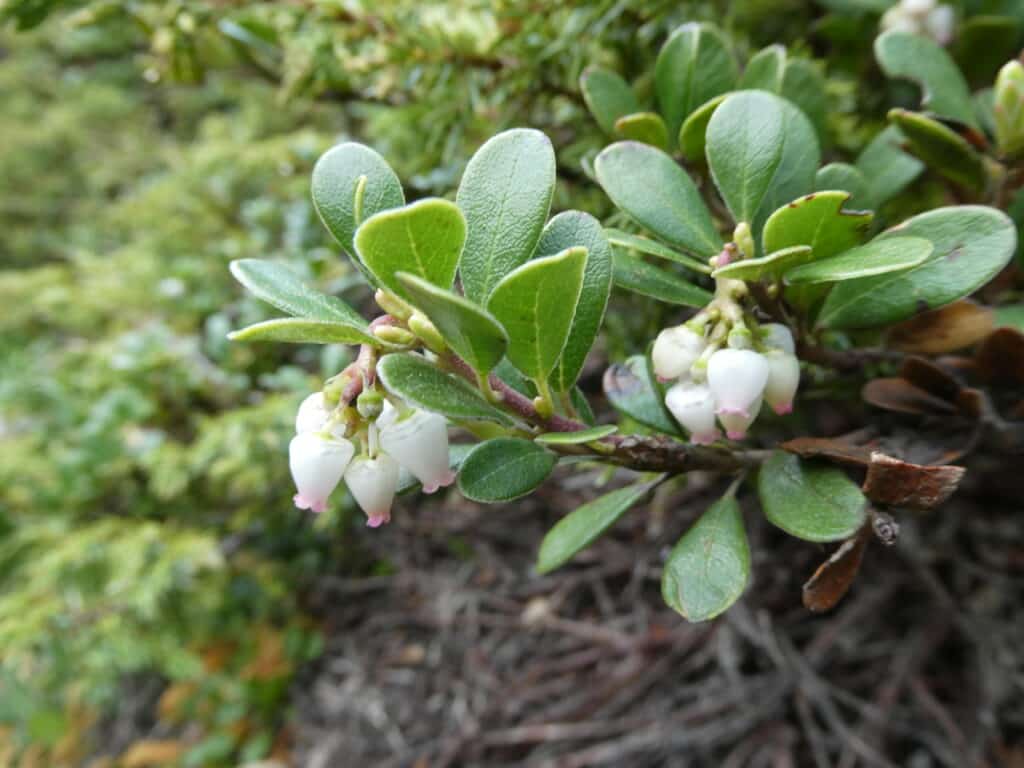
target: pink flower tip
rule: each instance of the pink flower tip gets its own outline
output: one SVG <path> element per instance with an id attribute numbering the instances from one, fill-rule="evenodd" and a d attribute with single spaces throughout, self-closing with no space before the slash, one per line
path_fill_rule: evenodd
<path id="1" fill-rule="evenodd" d="M 672 377 L 665 377 L 660 375 L 656 375 L 655 377 L 658 382 L 663 384 L 672 381 Z"/>
<path id="2" fill-rule="evenodd" d="M 791 401 L 790 403 L 780 404 L 773 407 L 774 412 L 779 415 L 785 415 L 791 413 L 793 410 L 793 406 Z"/>
<path id="3" fill-rule="evenodd" d="M 456 475 L 453 471 L 449 470 L 439 477 L 438 482 L 432 483 L 424 484 L 422 488 L 423 492 L 427 494 L 431 494 L 444 487 L 450 486 L 456 480 Z"/>
<path id="4" fill-rule="evenodd" d="M 295 494 L 293 498 L 293 502 L 298 509 L 305 510 L 310 510 L 316 513 L 323 513 L 326 509 L 326 500 L 314 499 L 309 499 L 299 494 Z"/>
<path id="5" fill-rule="evenodd" d="M 747 434 L 745 430 L 729 430 L 727 433 L 727 437 L 732 440 L 741 440 L 745 438 Z"/>
<path id="6" fill-rule="evenodd" d="M 389 522 L 390 518 L 389 514 L 375 514 L 369 516 L 367 520 L 367 526 L 373 528 L 377 528 L 384 524 Z"/>

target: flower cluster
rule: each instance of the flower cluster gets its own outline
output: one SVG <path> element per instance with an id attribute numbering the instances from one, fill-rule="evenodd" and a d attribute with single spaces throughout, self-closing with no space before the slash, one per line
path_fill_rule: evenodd
<path id="1" fill-rule="evenodd" d="M 392 404 L 373 390 L 360 396 L 357 409 L 332 407 L 323 392 L 314 393 L 303 401 L 296 416 L 296 434 L 289 446 L 290 469 L 297 489 L 294 501 L 298 508 L 321 512 L 326 508 L 327 499 L 343 479 L 349 491 L 366 515 L 369 527 L 377 527 L 389 521 L 392 503 L 400 481 L 400 469 L 404 469 L 421 482 L 424 492 L 431 493 L 454 482 L 455 476 L 449 465 L 447 425 L 444 417 L 434 413 Z M 357 456 L 356 441 L 362 447 Z"/>
<path id="2" fill-rule="evenodd" d="M 955 14 L 951 5 L 937 5 L 935 0 L 901 0 L 882 15 L 881 26 L 884 31 L 895 30 L 929 37 L 941 45 L 946 45 L 952 40 L 955 27 Z"/>
<path id="3" fill-rule="evenodd" d="M 730 439 L 742 439 L 766 402 L 778 414 L 790 413 L 799 382 L 800 370 L 792 335 L 788 328 L 779 324 L 760 325 L 752 334 L 745 326 L 737 326 L 727 335 L 724 346 L 709 331 L 707 315 L 699 315 L 688 323 L 661 331 L 651 349 L 654 374 L 662 381 L 677 380 L 666 392 L 665 404 L 675 418 L 690 434 L 693 443 L 706 444 L 716 441 L 721 435 L 716 422 L 722 426 Z"/>

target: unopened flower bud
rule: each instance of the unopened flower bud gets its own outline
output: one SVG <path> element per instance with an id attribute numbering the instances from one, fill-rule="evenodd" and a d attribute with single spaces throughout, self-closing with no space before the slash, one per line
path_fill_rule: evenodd
<path id="1" fill-rule="evenodd" d="M 723 349 L 715 352 L 709 360 L 707 369 L 708 383 L 717 405 L 717 414 L 722 415 L 737 415 L 745 417 L 751 414 L 754 403 L 760 400 L 768 377 L 769 366 L 764 356 L 751 350 Z"/>
<path id="2" fill-rule="evenodd" d="M 367 517 L 367 526 L 375 528 L 390 521 L 390 512 L 399 479 L 399 467 L 396 461 L 383 453 L 372 459 L 367 456 L 360 456 L 353 460 L 344 475 L 345 482 L 350 492 Z"/>
<path id="3" fill-rule="evenodd" d="M 683 325 L 662 330 L 654 342 L 651 353 L 654 372 L 658 378 L 665 381 L 687 375 L 690 368 L 707 346 L 703 336 Z"/>
<path id="4" fill-rule="evenodd" d="M 433 323 L 429 321 L 426 317 L 416 312 L 408 321 L 409 328 L 423 343 L 428 349 L 436 354 L 444 354 L 446 350 L 446 345 L 443 338 Z"/>
<path id="5" fill-rule="evenodd" d="M 450 470 L 447 422 L 443 416 L 423 410 L 414 410 L 403 417 L 396 408 L 388 408 L 376 423 L 380 431 L 379 438 L 382 449 L 421 482 L 424 492 L 429 494 L 454 482 L 456 474 Z"/>
<path id="6" fill-rule="evenodd" d="M 325 511 L 327 499 L 340 482 L 356 451 L 350 441 L 333 439 L 317 432 L 305 432 L 295 436 L 289 444 L 289 462 L 291 473 L 297 489 L 293 502 L 300 509 L 309 509 L 315 512 Z"/>
<path id="7" fill-rule="evenodd" d="M 405 347 L 413 345 L 416 339 L 415 335 L 408 330 L 397 326 L 387 325 L 379 325 L 373 329 L 373 335 L 380 340 L 393 345 Z"/>
<path id="8" fill-rule="evenodd" d="M 762 404 L 762 400 L 759 396 L 754 402 L 747 407 L 746 411 L 740 412 L 719 412 L 718 420 L 726 431 L 727 437 L 732 440 L 740 440 L 744 439 L 750 426 L 756 419 L 759 414 Z"/>
<path id="9" fill-rule="evenodd" d="M 776 413 L 781 415 L 791 413 L 793 400 L 799 385 L 800 375 L 800 368 L 798 359 L 794 355 L 777 350 L 769 352 L 766 357 L 769 367 L 769 373 L 763 397 Z"/>
<path id="10" fill-rule="evenodd" d="M 1002 67 L 996 80 L 994 91 L 994 113 L 995 133 L 1000 151 L 1007 156 L 1013 156 L 1024 150 L 1024 64 L 1017 60 L 1012 60 Z"/>
<path id="11" fill-rule="evenodd" d="M 794 354 L 795 350 L 795 345 L 792 333 L 787 326 L 777 323 L 769 323 L 760 326 L 762 344 L 769 349 L 773 349 L 780 350 L 788 354 Z"/>
<path id="12" fill-rule="evenodd" d="M 727 339 L 727 347 L 734 349 L 751 349 L 753 345 L 753 337 L 751 332 L 744 325 L 735 325 L 729 332 Z"/>
<path id="13" fill-rule="evenodd" d="M 382 413 L 384 401 L 383 395 L 376 390 L 370 389 L 362 392 L 357 399 L 356 406 L 358 413 L 363 419 L 370 420 L 374 420 Z"/>
<path id="14" fill-rule="evenodd" d="M 696 444 L 710 444 L 720 437 L 715 420 L 715 401 L 710 390 L 706 385 L 689 382 L 682 382 L 674 385 L 666 393 L 665 404 L 678 423 L 690 433 L 691 441 Z"/>
<path id="15" fill-rule="evenodd" d="M 755 254 L 755 245 L 750 226 L 745 222 L 740 222 L 734 230 L 733 236 L 733 240 L 743 256 L 748 259 L 754 258 Z"/>
<path id="16" fill-rule="evenodd" d="M 383 289 L 378 289 L 375 294 L 375 300 L 379 307 L 393 317 L 400 321 L 405 321 L 413 314 L 413 309 L 404 301 L 390 292 Z"/>

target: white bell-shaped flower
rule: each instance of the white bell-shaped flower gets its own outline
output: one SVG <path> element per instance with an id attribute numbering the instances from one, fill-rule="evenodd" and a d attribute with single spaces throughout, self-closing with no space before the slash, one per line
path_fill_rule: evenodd
<path id="1" fill-rule="evenodd" d="M 655 340 L 651 353 L 654 372 L 659 379 L 666 381 L 686 375 L 691 367 L 705 349 L 706 343 L 703 337 L 684 325 L 663 329 Z"/>
<path id="2" fill-rule="evenodd" d="M 297 489 L 293 500 L 298 508 L 321 512 L 325 510 L 327 499 L 340 482 L 356 451 L 350 441 L 333 439 L 318 432 L 305 432 L 295 436 L 289 444 L 289 462 L 291 473 Z"/>
<path id="3" fill-rule="evenodd" d="M 775 350 L 767 353 L 766 357 L 769 367 L 769 373 L 764 393 L 764 399 L 778 415 L 791 413 L 793 400 L 799 385 L 800 375 L 800 368 L 798 359 L 794 355 Z"/>
<path id="4" fill-rule="evenodd" d="M 924 22 L 924 28 L 929 36 L 941 45 L 946 45 L 952 41 L 955 29 L 955 12 L 951 5 L 940 5 L 928 14 Z"/>
<path id="5" fill-rule="evenodd" d="M 792 333 L 788 327 L 782 324 L 777 323 L 761 324 L 762 344 L 769 349 L 777 349 L 789 354 L 795 354 L 795 343 Z"/>
<path id="6" fill-rule="evenodd" d="M 723 349 L 715 352 L 709 359 L 707 370 L 708 384 L 715 399 L 719 415 L 733 415 L 748 416 L 752 410 L 753 404 L 761 398 L 768 378 L 769 366 L 765 356 L 751 350 Z"/>
<path id="7" fill-rule="evenodd" d="M 719 421 L 726 432 L 728 438 L 734 440 L 741 440 L 745 438 L 747 431 L 756 419 L 762 406 L 762 398 L 758 397 L 744 412 L 735 411 L 731 412 L 720 412 L 718 416 Z"/>
<path id="8" fill-rule="evenodd" d="M 316 392 L 305 398 L 298 409 L 295 426 L 297 434 L 322 431 L 331 417 L 332 408 L 326 403 L 323 392 Z M 345 426 L 339 423 L 332 426 L 329 432 L 338 439 L 345 439 Z"/>
<path id="9" fill-rule="evenodd" d="M 355 458 L 349 466 L 344 476 L 348 489 L 367 517 L 367 525 L 374 528 L 390 521 L 390 511 L 399 481 L 399 465 L 394 459 L 383 453 L 372 459 L 365 455 Z"/>
<path id="10" fill-rule="evenodd" d="M 896 7 L 905 13 L 915 16 L 923 17 L 930 13 L 935 7 L 935 0 L 902 0 Z"/>
<path id="11" fill-rule="evenodd" d="M 419 480 L 425 493 L 431 493 L 454 482 L 455 474 L 450 468 L 447 423 L 444 417 L 428 411 L 414 410 L 403 418 L 397 414 L 397 409 L 392 408 L 381 415 L 377 422 L 380 444 L 384 451 L 397 461 Z"/>
<path id="12" fill-rule="evenodd" d="M 719 439 L 720 433 L 716 426 L 715 415 L 716 404 L 708 385 L 689 382 L 682 382 L 674 385 L 667 392 L 665 398 L 666 406 L 680 425 L 690 433 L 691 441 L 696 444 L 709 444 Z"/>

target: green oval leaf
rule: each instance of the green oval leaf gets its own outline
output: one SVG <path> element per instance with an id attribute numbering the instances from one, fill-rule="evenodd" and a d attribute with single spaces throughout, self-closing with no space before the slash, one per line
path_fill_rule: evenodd
<path id="1" fill-rule="evenodd" d="M 639 112 L 640 104 L 629 84 L 616 73 L 599 68 L 587 68 L 580 77 L 580 86 L 585 102 L 590 111 L 602 129 L 610 136 L 614 135 L 616 121 L 624 116 Z"/>
<path id="2" fill-rule="evenodd" d="M 688 282 L 683 278 L 646 262 L 616 247 L 614 254 L 614 279 L 615 285 L 626 290 L 673 304 L 698 308 L 704 307 L 713 298 L 709 292 Z"/>
<path id="3" fill-rule="evenodd" d="M 914 155 L 943 176 L 960 185 L 976 192 L 984 191 L 988 184 L 988 175 L 982 156 L 960 135 L 945 125 L 922 114 L 894 108 L 888 114 L 889 120 L 898 126 Z"/>
<path id="4" fill-rule="evenodd" d="M 615 122 L 615 134 L 623 139 L 637 141 L 667 151 L 669 137 L 668 130 L 661 116 L 652 112 L 639 112 L 623 116 Z"/>
<path id="5" fill-rule="evenodd" d="M 783 282 L 792 285 L 829 283 L 905 270 L 923 263 L 932 252 L 933 246 L 930 241 L 917 237 L 899 237 L 872 241 L 865 245 L 853 248 L 839 255 L 799 266 L 785 273 Z"/>
<path id="6" fill-rule="evenodd" d="M 798 456 L 776 450 L 760 469 L 758 481 L 759 498 L 767 519 L 776 526 L 800 539 L 817 542 L 837 541 L 853 535 L 865 522 L 867 501 L 855 483 L 842 471 L 833 467 L 802 461 Z"/>
<path id="7" fill-rule="evenodd" d="M 781 94 L 787 61 L 787 54 L 785 46 L 774 44 L 759 51 L 748 61 L 738 84 L 738 88 L 744 90 L 764 90 L 777 94 Z"/>
<path id="8" fill-rule="evenodd" d="M 508 345 L 508 336 L 504 329 L 492 315 L 464 298 L 413 275 L 400 272 L 395 274 L 410 301 L 432 322 L 446 342 L 476 372 L 482 376 L 489 372 L 504 356 Z"/>
<path id="9" fill-rule="evenodd" d="M 722 94 L 706 102 L 691 113 L 682 124 L 677 140 L 683 156 L 688 162 L 704 166 L 706 162 L 705 152 L 707 127 L 714 112 L 725 99 L 728 94 Z"/>
<path id="10" fill-rule="evenodd" d="M 488 302 L 488 310 L 502 323 L 509 335 L 508 359 L 524 374 L 536 380 L 546 379 L 552 372 L 565 346 L 581 291 L 587 259 L 587 248 L 572 247 L 557 255 L 533 260 L 509 273 L 495 287 Z"/>
<path id="11" fill-rule="evenodd" d="M 624 362 L 611 365 L 605 372 L 603 379 L 604 392 L 615 409 L 641 423 L 663 433 L 679 435 L 679 428 L 665 407 L 663 400 L 663 395 L 653 379 L 647 359 L 644 355 L 636 355 L 629 358 Z"/>
<path id="12" fill-rule="evenodd" d="M 460 266 L 463 289 L 468 299 L 483 305 L 498 282 L 511 271 L 526 262 L 532 255 L 549 212 L 555 184 L 555 155 L 551 143 L 543 133 L 530 129 L 512 129 L 498 134 L 487 141 L 469 161 L 457 193 L 457 204 L 464 214 L 468 227 L 468 235 Z"/>
<path id="13" fill-rule="evenodd" d="M 608 241 L 611 245 L 634 250 L 681 264 L 692 270 L 707 274 L 711 272 L 709 265 L 685 254 L 677 252 L 655 240 L 608 227 L 605 231 Z"/>
<path id="14" fill-rule="evenodd" d="M 812 124 L 819 138 L 824 141 L 826 135 L 827 113 L 826 81 L 822 71 L 809 60 L 797 58 L 787 60 L 780 96 L 798 107 Z"/>
<path id="15" fill-rule="evenodd" d="M 906 79 L 918 84 L 922 90 L 922 105 L 938 115 L 958 120 L 975 128 L 979 128 L 972 106 L 969 88 L 959 69 L 944 49 L 927 37 L 893 30 L 880 35 L 874 42 L 875 55 L 881 68 L 888 77 Z"/>
<path id="16" fill-rule="evenodd" d="M 377 372 L 387 390 L 416 406 L 445 416 L 455 421 L 491 421 L 508 426 L 512 424 L 511 419 L 484 399 L 482 395 L 464 380 L 443 372 L 421 356 L 409 353 L 385 355 L 377 365 Z"/>
<path id="17" fill-rule="evenodd" d="M 653 147 L 637 142 L 619 142 L 604 149 L 595 160 L 594 167 L 598 182 L 614 203 L 639 224 L 670 243 L 699 256 L 708 257 L 720 251 L 723 244 L 697 188 L 683 169 L 667 154 Z"/>
<path id="18" fill-rule="evenodd" d="M 662 596 L 666 603 L 689 621 L 696 622 L 709 620 L 724 612 L 741 596 L 747 585 L 750 574 L 750 553 L 740 507 L 732 495 L 722 498 L 705 511 L 674 547 L 665 565 L 662 578 Z"/>
<path id="19" fill-rule="evenodd" d="M 315 165 L 312 176 L 312 198 L 317 212 L 328 231 L 351 256 L 356 257 L 353 240 L 356 230 L 363 221 L 380 211 L 404 205 L 405 201 L 400 181 L 389 165 L 378 153 L 362 144 L 348 142 L 336 146 L 326 152 Z"/>
<path id="20" fill-rule="evenodd" d="M 561 566 L 591 544 L 613 525 L 624 513 L 647 495 L 661 480 L 663 475 L 652 481 L 636 484 L 615 490 L 583 505 L 562 518 L 545 536 L 540 547 L 536 569 L 539 574 L 547 573 Z"/>
<path id="21" fill-rule="evenodd" d="M 381 347 L 389 346 L 372 336 L 362 328 L 345 323 L 301 318 L 279 318 L 258 323 L 228 334 L 229 340 L 250 342 L 263 341 L 328 344 L 332 343 L 349 344 L 370 344 Z"/>
<path id="22" fill-rule="evenodd" d="M 1010 261 L 1016 246 L 1016 232 L 1013 222 L 999 210 L 982 206 L 960 206 L 936 209 L 914 217 L 886 231 L 875 240 L 902 237 L 919 237 L 929 240 L 934 248 L 928 259 L 918 266 L 898 273 L 845 281 L 836 285 L 829 294 L 818 318 L 818 325 L 836 328 L 866 328 L 897 322 L 916 313 L 938 308 L 970 294 L 991 280 Z"/>
<path id="23" fill-rule="evenodd" d="M 527 495 L 548 477 L 557 463 L 557 456 L 528 440 L 502 437 L 486 441 L 472 450 L 463 462 L 458 478 L 458 488 L 464 496 L 474 501 L 485 503 L 505 502 Z"/>
<path id="24" fill-rule="evenodd" d="M 612 284 L 612 251 L 601 225 L 594 217 L 579 211 L 566 211 L 552 218 L 543 231 L 535 253 L 537 257 L 555 255 L 571 247 L 580 246 L 587 249 L 587 256 L 579 298 L 565 345 L 551 378 L 551 384 L 558 391 L 568 391 L 577 379 L 603 322 Z"/>
<path id="25" fill-rule="evenodd" d="M 874 138 L 857 158 L 856 167 L 868 183 L 868 195 L 859 203 L 868 208 L 877 208 L 901 192 L 922 173 L 924 166 L 922 162 L 908 154 L 901 147 L 904 139 L 896 126 L 889 126 Z"/>
<path id="26" fill-rule="evenodd" d="M 614 425 L 603 425 L 572 432 L 553 432 L 541 434 L 535 438 L 535 442 L 545 445 L 574 445 L 592 442 L 616 433 L 619 429 Z"/>
<path id="27" fill-rule="evenodd" d="M 449 201 L 438 198 L 428 198 L 403 207 L 377 213 L 362 224 L 354 235 L 356 248 L 363 262 L 384 286 L 399 295 L 405 297 L 404 287 L 396 277 L 397 271 L 407 272 L 443 288 L 449 288 L 453 283 L 463 245 L 466 241 L 466 223 L 459 208 Z"/>
<path id="28" fill-rule="evenodd" d="M 806 116 L 789 102 L 765 91 L 741 91 L 729 95 L 715 111 L 708 125 L 706 153 L 710 170 L 716 186 L 737 222 L 744 221 L 753 224 L 762 207 L 768 212 L 781 204 L 811 190 L 820 160 L 820 150 L 814 129 Z"/>
<path id="29" fill-rule="evenodd" d="M 737 261 L 715 270 L 713 274 L 714 278 L 725 277 L 749 281 L 778 278 L 788 270 L 811 261 L 814 257 L 811 246 L 799 245 L 778 250 L 764 257 Z"/>
<path id="30" fill-rule="evenodd" d="M 844 211 L 843 207 L 850 197 L 846 191 L 824 191 L 810 194 L 792 201 L 774 211 L 765 222 L 762 237 L 764 250 L 770 253 L 800 245 L 811 246 L 814 259 L 825 259 L 859 245 L 870 227 L 874 215 L 868 211 Z"/>
<path id="31" fill-rule="evenodd" d="M 815 188 L 818 192 L 832 190 L 845 191 L 849 196 L 847 204 L 868 207 L 867 202 L 869 198 L 869 185 L 867 180 L 855 166 L 845 163 L 836 162 L 825 165 L 816 173 L 815 182 Z"/>
<path id="32" fill-rule="evenodd" d="M 711 24 L 690 22 L 681 26 L 673 32 L 660 51 L 655 64 L 655 90 L 659 109 L 666 119 L 669 136 L 676 136 L 685 118 L 711 98 L 732 89 L 738 79 L 738 66 L 726 37 L 718 28 Z"/>
<path id="33" fill-rule="evenodd" d="M 358 327 L 366 327 L 366 321 L 353 309 L 342 300 L 309 288 L 294 271 L 280 264 L 260 259 L 243 259 L 232 261 L 229 267 L 232 275 L 256 297 L 293 316 L 314 320 L 335 321 Z"/>

